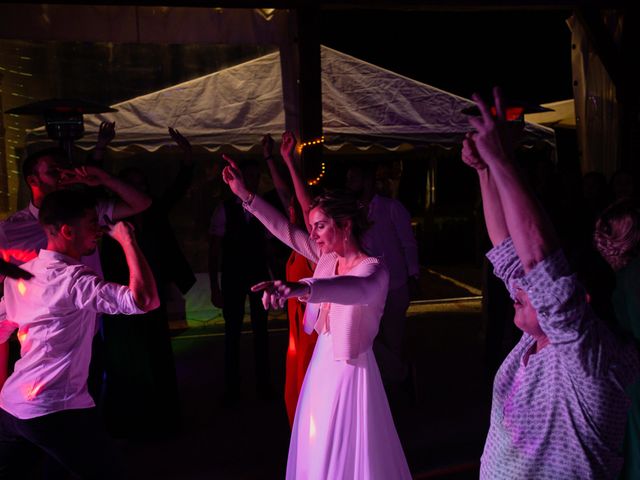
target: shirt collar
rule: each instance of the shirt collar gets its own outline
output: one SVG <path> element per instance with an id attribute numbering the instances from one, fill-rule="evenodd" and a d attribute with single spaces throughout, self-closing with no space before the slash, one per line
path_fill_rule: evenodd
<path id="1" fill-rule="evenodd" d="M 29 211 L 34 217 L 36 219 L 40 218 L 39 217 L 39 208 L 36 207 L 33 203 L 34 202 L 30 202 L 28 207 Z"/>
<path id="2" fill-rule="evenodd" d="M 64 254 L 56 251 L 48 250 L 43 248 L 39 252 L 38 257 L 47 260 L 58 260 L 68 264 L 82 264 L 82 262 Z"/>

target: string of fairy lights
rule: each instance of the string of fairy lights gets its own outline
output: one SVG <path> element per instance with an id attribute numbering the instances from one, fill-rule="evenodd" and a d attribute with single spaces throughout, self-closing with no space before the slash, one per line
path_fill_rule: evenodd
<path id="1" fill-rule="evenodd" d="M 301 154 L 304 148 L 308 146 L 319 145 L 324 143 L 326 137 L 322 136 L 319 138 L 314 139 L 304 142 L 300 143 L 297 148 L 298 148 L 298 154 Z M 308 180 L 308 185 L 313 186 L 317 185 L 321 181 L 325 174 L 326 169 L 326 165 L 324 161 L 321 161 L 321 167 L 320 172 L 316 178 Z"/>

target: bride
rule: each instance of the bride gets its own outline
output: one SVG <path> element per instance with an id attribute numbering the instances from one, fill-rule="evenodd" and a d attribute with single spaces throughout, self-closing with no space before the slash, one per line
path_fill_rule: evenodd
<path id="1" fill-rule="evenodd" d="M 395 428 L 372 349 L 372 344 L 378 330 L 388 287 L 388 273 L 380 259 L 368 256 L 361 247 L 361 238 L 368 225 L 366 209 L 360 208 L 355 197 L 345 192 L 327 192 L 317 197 L 311 204 L 309 213 L 310 235 L 289 222 L 281 213 L 246 188 L 239 169 L 233 160 L 225 156 L 229 164 L 223 171 L 223 179 L 243 203 L 244 208 L 255 216 L 279 239 L 317 265 L 313 277 L 296 282 L 266 281 L 254 286 L 252 291 L 263 291 L 264 308 L 283 306 L 287 298 L 296 297 L 308 302 L 304 322 L 305 333 L 311 333 L 315 328 L 319 337 L 301 389 L 291 436 L 286 475 L 287 480 L 361 479 L 366 480 L 412 479 Z"/>

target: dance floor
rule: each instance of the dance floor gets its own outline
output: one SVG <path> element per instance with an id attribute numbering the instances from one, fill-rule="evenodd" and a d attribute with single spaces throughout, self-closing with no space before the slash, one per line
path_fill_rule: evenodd
<path id="1" fill-rule="evenodd" d="M 191 328 L 176 334 L 173 343 L 177 362 L 183 407 L 183 430 L 177 437 L 163 440 L 121 441 L 132 478 L 201 479 L 284 479 L 288 444 L 288 425 L 281 395 L 284 379 L 284 362 L 287 339 L 285 318 L 280 315 L 271 319 L 270 350 L 275 396 L 270 402 L 258 399 L 254 390 L 252 339 L 249 331 L 242 338 L 243 395 L 238 405 L 230 408 L 222 405 L 223 379 L 223 337 L 215 326 L 198 329 Z M 413 367 L 414 388 L 392 392 L 390 398 L 397 428 L 415 479 L 455 479 L 478 478 L 478 462 L 488 425 L 490 398 L 490 383 L 483 369 L 483 330 L 480 299 L 464 288 L 434 274 L 423 280 L 422 289 L 429 288 L 428 300 L 411 305 L 408 322 L 407 351 Z M 438 269 L 439 274 L 477 289 L 478 272 L 459 273 Z M 442 298 L 453 298 L 453 301 L 437 301 L 434 292 Z"/>
<path id="2" fill-rule="evenodd" d="M 478 295 L 480 274 L 476 269 L 434 269 L 423 273 L 421 301 L 412 304 L 408 315 L 406 352 L 412 367 L 413 383 L 390 393 L 389 397 L 397 429 L 415 479 L 459 480 L 477 478 L 480 455 L 488 426 L 490 399 L 490 380 L 484 369 L 484 327 L 481 316 L 481 299 Z M 242 397 L 234 407 L 222 405 L 224 337 L 220 325 L 210 321 L 205 327 L 174 330 L 173 341 L 182 405 L 182 429 L 178 434 L 167 438 L 117 440 L 132 479 L 221 480 L 274 480 L 284 478 L 289 438 L 289 429 L 283 401 L 284 363 L 287 341 L 286 316 L 277 313 L 270 320 L 270 353 L 274 393 L 272 400 L 261 399 L 256 396 L 253 369 L 252 336 L 248 328 L 241 340 Z"/>

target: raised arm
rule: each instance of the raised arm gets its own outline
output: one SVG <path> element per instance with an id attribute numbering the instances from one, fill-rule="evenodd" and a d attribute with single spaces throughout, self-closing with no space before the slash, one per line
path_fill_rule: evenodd
<path id="1" fill-rule="evenodd" d="M 308 214 L 312 199 L 311 194 L 304 180 L 300 171 L 300 164 L 299 159 L 295 155 L 296 144 L 297 142 L 294 134 L 290 131 L 285 131 L 282 136 L 282 140 L 280 152 L 291 176 L 297 199 L 303 213 L 305 225 L 309 228 Z"/>
<path id="2" fill-rule="evenodd" d="M 168 127 L 169 134 L 177 145 L 182 151 L 183 154 L 180 160 L 180 167 L 177 176 L 162 197 L 161 202 L 161 207 L 167 211 L 170 209 L 183 198 L 192 183 L 194 170 L 194 165 L 192 155 L 192 148 L 190 142 L 176 129 Z"/>
<path id="3" fill-rule="evenodd" d="M 542 209 L 514 165 L 505 117 L 503 99 L 499 89 L 493 89 L 497 115 L 495 119 L 491 114 L 489 107 L 477 94 L 473 97 L 481 112 L 481 117 L 469 119 L 477 131 L 475 142 L 478 152 L 487 165 L 498 192 L 508 232 L 512 239 L 517 253 L 526 272 L 530 270 L 558 247 L 558 243 L 554 230 Z"/>
<path id="4" fill-rule="evenodd" d="M 155 280 L 152 272 L 146 260 L 135 239 L 132 226 L 126 222 L 118 222 L 109 226 L 109 235 L 115 239 L 122 247 L 125 255 L 130 274 L 129 283 L 129 288 L 138 307 L 145 312 L 159 307 L 160 303 Z"/>
<path id="5" fill-rule="evenodd" d="M 489 170 L 477 150 L 475 142 L 475 138 L 477 134 L 467 133 L 463 141 L 462 156 L 463 162 L 476 170 L 479 178 L 485 222 L 488 234 L 494 247 L 502 243 L 509 235 L 497 188 Z"/>
<path id="6" fill-rule="evenodd" d="M 287 211 L 291 202 L 291 191 L 280 170 L 275 162 L 273 155 L 273 148 L 274 142 L 271 135 L 267 134 L 262 138 L 263 157 L 266 163 L 273 181 L 276 191 L 285 211 Z"/>
<path id="7" fill-rule="evenodd" d="M 321 254 L 317 245 L 310 237 L 309 234 L 291 223 L 283 214 L 246 188 L 240 171 L 236 164 L 230 157 L 223 154 L 223 158 L 230 164 L 223 171 L 223 180 L 228 184 L 232 191 L 243 203 L 244 208 L 255 216 L 270 232 L 288 246 L 316 264 Z"/>
<path id="8" fill-rule="evenodd" d="M 103 121 L 100 125 L 98 135 L 98 139 L 94 148 L 90 156 L 90 163 L 96 166 L 101 166 L 103 165 L 106 148 L 115 137 L 116 133 L 115 122 L 111 122 Z"/>
<path id="9" fill-rule="evenodd" d="M 150 207 L 152 201 L 150 197 L 122 180 L 109 174 L 100 168 L 93 166 L 84 166 L 79 168 L 62 170 L 60 184 L 65 185 L 81 183 L 90 186 L 103 186 L 114 192 L 118 197 L 113 209 L 113 220 L 123 219 L 139 213 Z"/>

